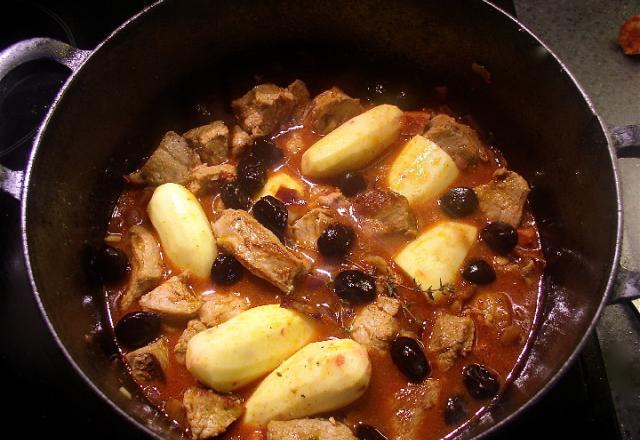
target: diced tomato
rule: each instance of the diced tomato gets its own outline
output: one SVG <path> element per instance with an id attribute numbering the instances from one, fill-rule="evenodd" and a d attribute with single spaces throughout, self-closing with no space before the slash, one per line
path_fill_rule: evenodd
<path id="1" fill-rule="evenodd" d="M 640 55 L 640 15 L 636 15 L 628 19 L 622 26 L 619 33 L 618 41 L 625 54 L 630 55 Z"/>

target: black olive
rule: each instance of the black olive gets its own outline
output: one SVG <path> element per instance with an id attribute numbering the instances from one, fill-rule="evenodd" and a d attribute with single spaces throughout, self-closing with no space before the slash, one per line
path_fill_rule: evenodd
<path id="1" fill-rule="evenodd" d="M 455 425 L 461 422 L 467 418 L 467 404 L 463 396 L 457 395 L 448 398 L 445 406 L 444 413 L 444 419 L 446 424 L 450 426 Z"/>
<path id="2" fill-rule="evenodd" d="M 392 360 L 403 374 L 408 377 L 411 382 L 418 383 L 422 382 L 431 372 L 431 367 L 422 350 L 418 342 L 412 338 L 401 336 L 392 341 L 390 352 Z"/>
<path id="3" fill-rule="evenodd" d="M 135 349 L 147 345 L 159 336 L 161 323 L 159 316 L 157 314 L 149 312 L 134 312 L 126 315 L 118 321 L 114 329 L 116 337 L 119 343 L 130 349 Z"/>
<path id="4" fill-rule="evenodd" d="M 462 373 L 463 375 L 463 382 L 466 388 L 472 397 L 481 400 L 487 399 L 496 396 L 500 388 L 500 384 L 496 374 L 487 369 L 486 367 L 479 364 L 470 364 L 472 365 L 465 366 Z"/>
<path id="5" fill-rule="evenodd" d="M 267 168 L 263 161 L 253 156 L 249 156 L 239 161 L 237 168 L 237 179 L 241 189 L 247 194 L 252 195 L 256 193 L 261 189 L 262 189 L 266 180 Z"/>
<path id="6" fill-rule="evenodd" d="M 356 270 L 347 270 L 339 273 L 334 280 L 334 290 L 338 297 L 352 303 L 365 303 L 373 301 L 376 296 L 376 286 L 375 279 L 371 276 L 363 272 Z"/>
<path id="7" fill-rule="evenodd" d="M 439 200 L 439 204 L 443 211 L 449 216 L 453 218 L 460 218 L 468 215 L 472 213 L 477 209 L 479 202 L 476 194 L 473 189 L 464 187 L 458 187 L 448 190 Z"/>
<path id="8" fill-rule="evenodd" d="M 489 224 L 481 231 L 480 235 L 483 241 L 485 241 L 492 250 L 500 254 L 506 254 L 513 250 L 517 243 L 518 239 L 517 231 L 509 224 L 501 222 L 494 222 Z"/>
<path id="9" fill-rule="evenodd" d="M 329 226 L 324 230 L 317 240 L 317 248 L 322 255 L 332 257 L 342 257 L 349 251 L 355 239 L 355 232 L 351 227 L 337 223 Z"/>
<path id="10" fill-rule="evenodd" d="M 387 440 L 387 437 L 384 435 L 377 429 L 373 426 L 361 423 L 357 427 L 355 432 L 356 436 L 359 440 Z"/>
<path id="11" fill-rule="evenodd" d="M 104 246 L 93 252 L 92 265 L 98 276 L 105 282 L 109 283 L 121 280 L 125 275 L 128 269 L 129 265 L 128 259 L 125 253 L 118 249 L 108 246 Z"/>
<path id="12" fill-rule="evenodd" d="M 248 210 L 251 205 L 251 199 L 245 191 L 241 189 L 239 184 L 236 180 L 223 185 L 221 191 L 221 198 L 226 208 Z"/>
<path id="13" fill-rule="evenodd" d="M 268 167 L 274 165 L 284 157 L 282 152 L 275 144 L 263 138 L 255 141 L 249 154 L 250 157 Z"/>
<path id="14" fill-rule="evenodd" d="M 217 283 L 223 285 L 230 285 L 235 283 L 241 279 L 244 271 L 243 267 L 232 255 L 219 253 L 214 262 L 211 273 L 213 280 Z"/>
<path id="15" fill-rule="evenodd" d="M 344 173 L 338 177 L 336 183 L 337 185 L 345 196 L 350 197 L 354 196 L 359 193 L 363 191 L 367 188 L 366 182 L 362 176 L 355 172 L 349 171 Z"/>
<path id="16" fill-rule="evenodd" d="M 474 260 L 467 265 L 464 269 L 462 273 L 463 278 L 473 283 L 481 285 L 488 284 L 492 282 L 496 279 L 496 275 L 494 269 L 486 261 L 482 260 Z"/>
<path id="17" fill-rule="evenodd" d="M 288 211 L 285 205 L 273 196 L 268 195 L 268 196 L 263 197 L 254 204 L 252 210 L 253 216 L 264 226 L 270 230 L 281 239 L 288 220 Z"/>

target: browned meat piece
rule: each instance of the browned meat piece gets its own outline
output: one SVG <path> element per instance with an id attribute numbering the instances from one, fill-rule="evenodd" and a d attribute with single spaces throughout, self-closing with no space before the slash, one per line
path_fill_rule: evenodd
<path id="1" fill-rule="evenodd" d="M 315 249 L 317 240 L 321 234 L 330 224 L 335 223 L 335 213 L 328 209 L 320 208 L 316 208 L 309 211 L 300 218 L 294 222 L 288 230 L 289 236 L 300 245 L 308 248 Z"/>
<path id="2" fill-rule="evenodd" d="M 183 183 L 191 169 L 201 163 L 198 156 L 188 145 L 187 141 L 175 132 L 170 131 L 165 134 L 157 148 L 145 163 L 140 170 L 129 175 L 130 181 L 134 183 L 153 185 L 160 185 L 166 183 Z"/>
<path id="3" fill-rule="evenodd" d="M 233 294 L 214 293 L 211 298 L 205 301 L 199 313 L 200 320 L 208 327 L 214 327 L 232 318 L 250 307 L 250 303 L 247 301 Z"/>
<path id="4" fill-rule="evenodd" d="M 459 317 L 444 313 L 437 317 L 432 330 L 430 339 L 427 350 L 436 355 L 436 365 L 440 370 L 445 371 L 451 368 L 455 360 L 459 356 L 465 356 L 472 349 L 475 333 L 475 328 L 473 320 L 469 317 Z"/>
<path id="5" fill-rule="evenodd" d="M 185 319 L 193 317 L 197 314 L 202 305 L 202 301 L 191 290 L 184 282 L 186 275 L 184 273 L 179 276 L 173 276 L 165 282 L 140 298 L 139 303 L 143 309 L 155 312 L 168 318 L 179 319 Z"/>
<path id="6" fill-rule="evenodd" d="M 331 418 L 327 420 L 321 419 L 301 419 L 286 421 L 272 421 L 267 424 L 267 440 L 356 440 L 356 438 L 348 427 L 342 423 Z"/>
<path id="7" fill-rule="evenodd" d="M 480 161 L 488 161 L 488 155 L 477 134 L 471 127 L 457 122 L 452 117 L 441 114 L 432 118 L 427 125 L 427 130 L 423 136 L 431 140 L 451 156 L 459 168 L 463 169 Z"/>
<path id="8" fill-rule="evenodd" d="M 423 111 L 404 111 L 401 120 L 401 134 L 407 136 L 412 136 L 424 133 L 427 124 L 431 116 L 430 113 Z"/>
<path id="9" fill-rule="evenodd" d="M 127 289 L 122 298 L 120 303 L 122 309 L 127 309 L 141 296 L 156 286 L 161 281 L 163 272 L 159 245 L 152 233 L 143 226 L 136 225 L 130 228 L 128 235 L 128 252 L 132 269 Z"/>
<path id="10" fill-rule="evenodd" d="M 226 209 L 213 225 L 213 229 L 219 246 L 224 250 L 230 253 L 245 267 L 255 275 L 266 280 L 284 292 L 289 293 L 294 289 L 293 285 L 295 278 L 306 270 L 304 262 L 284 246 L 276 236 L 245 211 Z"/>
<path id="11" fill-rule="evenodd" d="M 296 102 L 296 110 L 304 110 L 304 106 L 308 103 L 310 98 L 310 94 L 305 83 L 302 80 L 296 79 L 286 89 L 293 95 Z"/>
<path id="12" fill-rule="evenodd" d="M 517 228 L 520 223 L 523 211 L 524 205 L 530 190 L 526 180 L 516 173 L 500 167 L 493 175 L 492 179 L 489 183 L 477 186 L 474 189 L 478 197 L 480 210 L 487 216 L 489 221 L 494 222 L 498 221 L 507 223 Z"/>
<path id="13" fill-rule="evenodd" d="M 204 323 L 197 319 L 193 319 L 188 322 L 187 327 L 182 334 L 176 343 L 174 347 L 174 355 L 177 362 L 181 364 L 185 363 L 187 347 L 189 340 L 198 333 L 207 329 L 207 327 Z"/>
<path id="14" fill-rule="evenodd" d="M 232 107 L 240 123 L 241 127 L 253 137 L 262 137 L 270 134 L 293 113 L 296 108 L 306 103 L 308 99 L 308 92 L 302 81 L 296 80 L 287 89 L 271 84 L 262 84 L 256 86 L 240 98 L 232 101 Z"/>
<path id="15" fill-rule="evenodd" d="M 493 256 L 493 266 L 497 273 L 518 273 L 518 275 L 524 277 L 525 281 L 528 285 L 533 281 L 533 277 L 536 264 L 535 260 L 529 257 L 524 256 L 513 259 L 502 256 Z"/>
<path id="16" fill-rule="evenodd" d="M 395 394 L 393 401 L 394 415 L 392 422 L 395 440 L 416 440 L 423 437 L 420 434 L 420 428 L 424 426 L 424 422 L 425 412 L 436 405 L 439 399 L 441 385 L 437 379 L 429 379 L 419 384 L 409 383 Z"/>
<path id="17" fill-rule="evenodd" d="M 250 135 L 246 132 L 239 126 L 233 126 L 231 133 L 231 153 L 233 157 L 238 156 L 252 143 L 252 139 Z"/>
<path id="18" fill-rule="evenodd" d="M 194 439 L 206 439 L 214 437 L 223 432 L 237 419 L 240 417 L 244 410 L 243 404 L 243 400 L 239 397 L 232 395 L 222 395 L 218 394 L 213 391 L 195 387 L 190 387 L 185 392 L 183 398 L 183 402 L 186 412 L 187 419 Z"/>
<path id="19" fill-rule="evenodd" d="M 318 196 L 316 200 L 317 204 L 320 206 L 326 207 L 338 210 L 346 209 L 350 206 L 349 202 L 345 196 L 339 191 L 335 191 L 328 194 Z"/>
<path id="20" fill-rule="evenodd" d="M 282 138 L 282 143 L 283 149 L 286 155 L 292 156 L 297 154 L 305 148 L 306 146 L 305 140 L 301 130 L 296 130 L 286 134 Z"/>
<path id="21" fill-rule="evenodd" d="M 367 218 L 375 231 L 382 233 L 405 233 L 409 235 L 415 235 L 417 232 L 417 224 L 416 219 L 410 209 L 408 201 L 405 197 L 393 191 L 387 190 L 370 189 L 355 196 L 352 200 L 355 211 L 360 215 Z"/>
<path id="22" fill-rule="evenodd" d="M 315 132 L 321 135 L 327 134 L 348 120 L 363 112 L 364 109 L 358 99 L 354 99 L 347 95 L 338 88 L 334 87 L 318 95 L 308 104 L 303 117 L 304 125 L 311 128 Z"/>
<path id="23" fill-rule="evenodd" d="M 186 139 L 190 147 L 197 152 L 203 162 L 209 165 L 217 165 L 227 160 L 229 152 L 229 128 L 221 121 L 214 121 L 213 123 L 192 129 L 182 135 Z"/>
<path id="24" fill-rule="evenodd" d="M 464 312 L 478 317 L 478 323 L 494 328 L 499 331 L 512 324 L 512 319 L 513 311 L 511 302 L 506 294 L 499 292 L 483 292 L 475 295 L 469 304 L 469 308 Z"/>
<path id="25" fill-rule="evenodd" d="M 351 326 L 351 335 L 353 339 L 369 348 L 383 350 L 387 347 L 388 343 L 396 337 L 399 330 L 397 319 L 393 317 L 398 313 L 400 305 L 399 301 L 393 298 L 383 296 L 379 296 L 375 303 L 367 305 L 360 310 L 355 317 Z"/>
<path id="26" fill-rule="evenodd" d="M 126 359 L 134 379 L 140 382 L 147 382 L 153 380 L 164 380 L 165 373 L 169 363 L 169 359 L 167 343 L 164 339 L 161 339 L 148 345 L 126 354 Z"/>
<path id="27" fill-rule="evenodd" d="M 203 165 L 195 167 L 190 173 L 187 179 L 186 185 L 189 190 L 196 195 L 199 195 L 216 190 L 223 183 L 233 181 L 236 177 L 236 168 L 229 164 L 207 166 Z"/>

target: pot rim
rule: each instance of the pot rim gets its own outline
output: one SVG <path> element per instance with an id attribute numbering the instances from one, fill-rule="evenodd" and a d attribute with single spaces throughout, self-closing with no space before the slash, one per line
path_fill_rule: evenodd
<path id="1" fill-rule="evenodd" d="M 483 5 L 492 9 L 523 31 L 550 55 L 560 67 L 562 72 L 567 75 L 586 103 L 591 113 L 597 120 L 606 139 L 609 152 L 610 165 L 613 171 L 614 184 L 616 196 L 616 225 L 615 248 L 602 298 L 588 328 L 563 365 L 555 371 L 550 379 L 538 392 L 533 395 L 521 406 L 504 418 L 473 438 L 481 439 L 497 432 L 529 409 L 536 403 L 552 388 L 571 366 L 581 351 L 594 329 L 611 294 L 620 259 L 623 225 L 623 211 L 617 158 L 610 133 L 601 117 L 583 88 L 571 72 L 558 56 L 526 26 L 510 14 L 487 0 L 480 0 Z M 37 159 L 39 148 L 51 118 L 70 85 L 83 69 L 85 64 L 105 46 L 126 28 L 139 22 L 150 12 L 170 2 L 172 0 L 158 0 L 157 2 L 144 8 L 119 26 L 94 48 L 79 68 L 71 72 L 70 76 L 58 92 L 37 132 L 25 171 L 21 201 L 20 218 L 21 237 L 23 246 L 23 255 L 30 283 L 37 305 L 51 335 L 74 370 L 93 391 L 117 413 L 143 432 L 158 440 L 163 438 L 118 406 L 97 387 L 77 364 L 57 334 L 41 299 L 31 263 L 27 233 L 27 210 L 32 171 L 34 163 Z"/>

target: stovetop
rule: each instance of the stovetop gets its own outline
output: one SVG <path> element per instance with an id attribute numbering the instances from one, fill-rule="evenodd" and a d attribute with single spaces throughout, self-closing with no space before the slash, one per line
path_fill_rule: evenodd
<path id="1" fill-rule="evenodd" d="M 31 438 L 45 434 L 50 437 L 71 437 L 88 434 L 93 438 L 146 438 L 143 434 L 135 430 L 95 395 L 75 373 L 55 344 L 40 315 L 30 289 L 22 258 L 19 230 L 19 205 L 9 196 L 0 192 L 0 292 L 2 299 L 0 311 L 0 375 L 5 381 L 3 388 L 9 413 L 6 419 L 26 437 Z M 616 306 L 607 311 L 598 332 L 590 338 L 579 359 L 557 385 L 529 411 L 493 439 L 571 438 L 626 439 L 640 438 L 640 425 L 635 418 L 640 401 L 640 382 L 631 369 L 622 380 L 620 371 L 640 360 L 618 356 L 620 341 L 637 349 L 640 344 L 640 326 L 630 307 Z M 60 2 L 41 0 L 35 3 L 8 3 L 0 19 L 0 49 L 22 39 L 38 36 L 54 37 L 84 49 L 92 49 L 122 22 L 152 2 L 139 0 L 124 0 L 101 2 L 98 8 L 94 2 Z M 51 100 L 68 75 L 66 70 L 50 62 L 33 62 L 16 69 L 0 86 L 0 163 L 12 169 L 22 169 L 26 162 L 36 127 L 45 114 Z M 554 38 L 553 20 L 560 26 L 565 23 L 554 14 L 554 6 L 566 7 L 566 1 L 548 2 L 546 12 L 536 9 L 540 2 L 533 0 L 505 0 L 494 1 L 511 13 L 520 13 L 520 18 L 536 32 L 538 27 Z M 638 96 L 639 84 L 619 84 Z M 635 13 L 640 13 L 640 2 L 626 1 L 635 7 Z M 604 1 L 586 0 L 582 3 L 604 4 Z M 606 74 L 607 66 L 600 64 L 599 68 Z M 554 49 L 554 41 L 547 39 L 547 43 Z M 565 37 L 561 44 L 572 44 Z M 590 20 L 586 15 L 575 19 Z M 627 119 L 626 123 L 640 123 Z"/>

